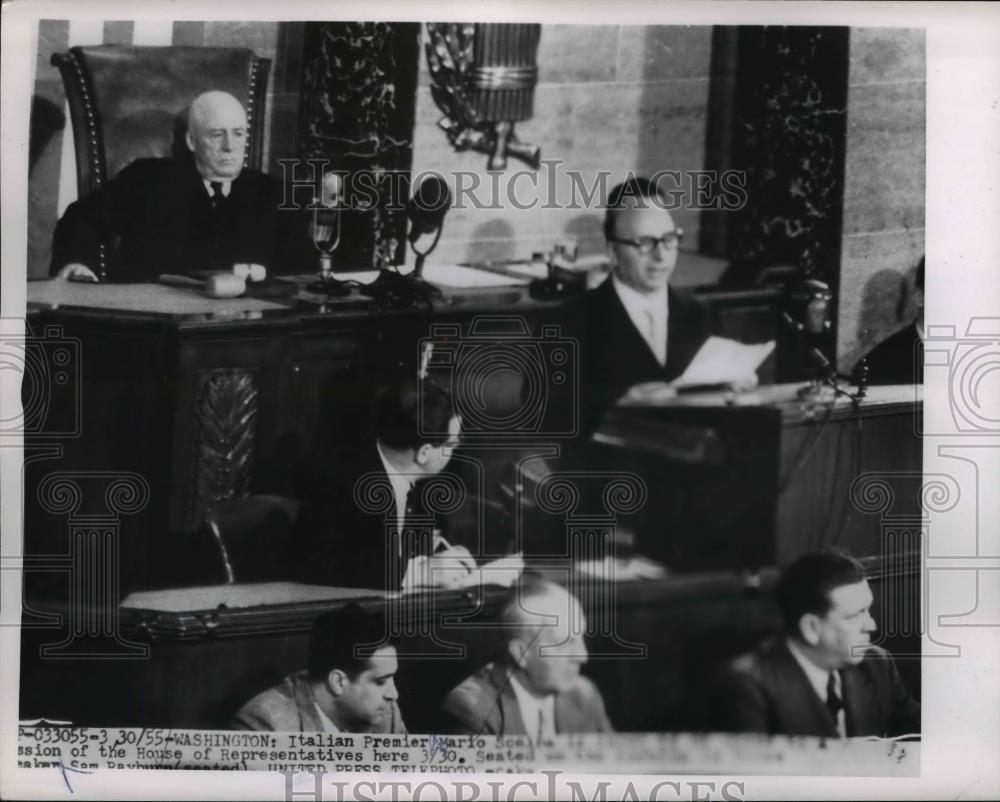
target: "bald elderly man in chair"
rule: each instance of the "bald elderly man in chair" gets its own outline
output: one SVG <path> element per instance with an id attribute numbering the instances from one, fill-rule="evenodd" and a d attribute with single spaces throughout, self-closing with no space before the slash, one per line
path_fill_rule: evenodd
<path id="1" fill-rule="evenodd" d="M 155 281 L 159 274 L 203 270 L 229 271 L 235 263 L 262 265 L 270 273 L 303 272 L 303 260 L 309 256 L 305 215 L 281 208 L 284 193 L 277 178 L 243 167 L 249 132 L 246 112 L 236 97 L 221 91 L 208 91 L 193 100 L 188 111 L 185 151 L 171 158 L 145 158 L 134 161 L 103 187 L 70 205 L 58 223 L 53 241 L 52 276 L 82 281 L 98 281 L 101 245 L 107 249 L 104 280 L 123 282 Z"/>

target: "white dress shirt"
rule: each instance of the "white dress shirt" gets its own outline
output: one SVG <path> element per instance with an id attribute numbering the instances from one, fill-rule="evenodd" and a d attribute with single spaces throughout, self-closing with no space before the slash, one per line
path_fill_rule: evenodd
<path id="1" fill-rule="evenodd" d="M 516 676 L 512 675 L 510 683 L 515 695 L 527 733 L 534 743 L 541 738 L 550 738 L 556 735 L 554 710 L 555 694 L 549 694 L 540 698 L 528 691 L 518 680 Z"/>
<path id="2" fill-rule="evenodd" d="M 613 274 L 611 278 L 615 290 L 633 324 L 640 333 L 661 366 L 666 364 L 667 347 L 668 291 L 666 285 L 660 290 L 647 294 L 640 293 L 627 285 Z"/>
<path id="3" fill-rule="evenodd" d="M 401 534 L 404 527 L 407 499 L 414 482 L 411 477 L 398 474 L 388 461 L 379 444 L 376 442 L 376 448 L 393 490 L 396 509 L 397 526 Z M 398 542 L 401 549 L 401 538 Z"/>
<path id="4" fill-rule="evenodd" d="M 792 639 L 787 639 L 787 643 L 789 650 L 800 666 L 808 679 L 809 683 L 817 694 L 820 700 L 825 706 L 827 702 L 827 686 L 831 672 L 816 665 L 804 654 Z M 837 716 L 837 732 L 842 737 L 846 737 L 846 727 L 845 710 L 842 704 Z M 843 703 L 843 691 L 840 672 L 833 670 L 834 681 L 836 692 Z"/>

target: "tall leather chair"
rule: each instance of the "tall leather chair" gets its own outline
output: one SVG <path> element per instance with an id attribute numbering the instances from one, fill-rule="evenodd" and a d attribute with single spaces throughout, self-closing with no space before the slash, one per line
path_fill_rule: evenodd
<path id="1" fill-rule="evenodd" d="M 74 133 L 77 168 L 78 193 L 81 197 L 97 189 L 138 157 L 168 156 L 183 147 L 189 103 L 201 93 L 215 88 L 232 94 L 243 103 L 248 116 L 249 137 L 244 166 L 256 169 L 261 167 L 266 90 L 271 60 L 259 58 L 249 49 L 206 47 L 139 47 L 104 45 L 71 48 L 67 53 L 53 55 L 51 61 L 62 73 Z"/>

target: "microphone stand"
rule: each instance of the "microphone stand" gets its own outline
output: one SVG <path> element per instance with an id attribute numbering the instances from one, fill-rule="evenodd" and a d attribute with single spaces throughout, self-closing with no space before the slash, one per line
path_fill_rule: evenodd
<path id="1" fill-rule="evenodd" d="M 320 268 L 317 280 L 307 285 L 307 290 L 335 297 L 346 297 L 351 291 L 349 282 L 338 280 L 333 273 L 333 255 L 340 243 L 340 224 L 341 220 L 340 209 L 338 205 L 321 204 L 319 200 L 314 197 L 313 217 L 311 232 L 313 243 L 319 253 Z M 332 217 L 331 221 L 320 222 L 320 212 Z"/>
<path id="2" fill-rule="evenodd" d="M 782 312 L 781 316 L 784 323 L 794 331 L 802 344 L 807 346 L 806 356 L 815 364 L 815 374 L 810 380 L 809 384 L 801 388 L 798 392 L 799 399 L 817 400 L 824 386 L 830 387 L 836 396 L 850 398 L 856 410 L 860 405 L 860 400 L 867 396 L 867 364 L 863 365 L 857 392 L 853 394 L 843 388 L 838 381 L 839 377 L 833 366 L 824 354 L 816 346 L 809 343 L 805 333 L 805 325 L 796 321 L 786 312 Z"/>
<path id="3" fill-rule="evenodd" d="M 421 252 L 416 247 L 413 231 L 408 239 L 416 257 L 413 272 L 404 275 L 398 271 L 398 266 L 393 265 L 392 269 L 382 268 L 376 280 L 364 287 L 363 292 L 381 301 L 391 308 L 406 309 L 422 305 L 427 306 L 441 297 L 441 290 L 423 279 L 422 274 L 426 257 L 434 250 L 441 236 L 442 226 L 438 224 L 432 244 Z"/>

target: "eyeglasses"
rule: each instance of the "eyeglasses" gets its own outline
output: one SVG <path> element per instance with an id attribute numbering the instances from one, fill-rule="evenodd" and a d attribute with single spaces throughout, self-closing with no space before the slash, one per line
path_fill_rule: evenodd
<path id="1" fill-rule="evenodd" d="M 662 245 L 665 250 L 672 250 L 678 248 L 684 232 L 680 227 L 670 232 L 669 232 L 658 238 L 649 236 L 641 237 L 634 239 L 627 239 L 611 238 L 611 242 L 628 245 L 637 249 L 640 254 L 645 256 L 652 254 L 658 245 Z"/>

